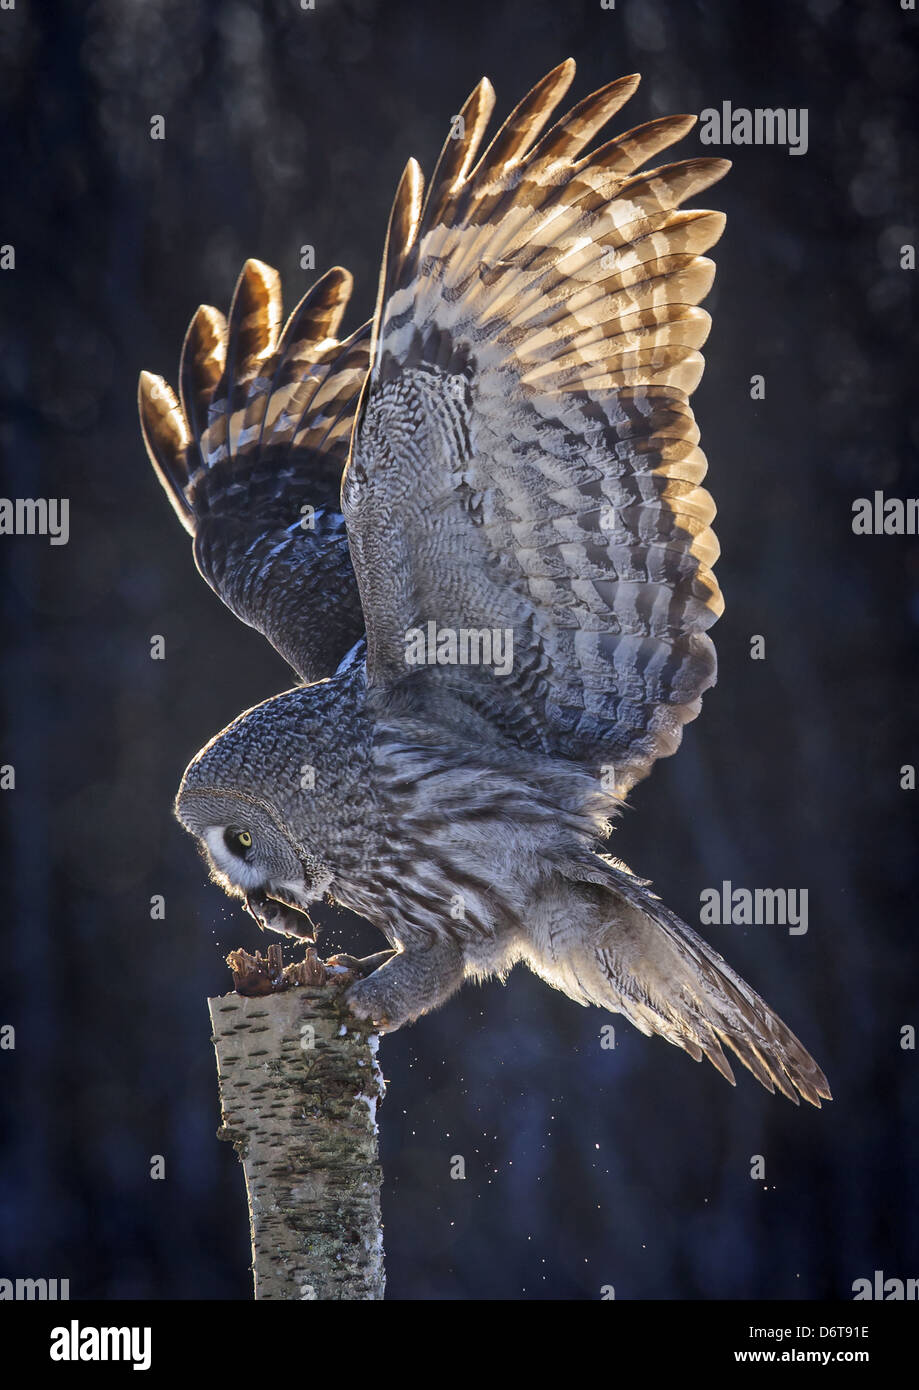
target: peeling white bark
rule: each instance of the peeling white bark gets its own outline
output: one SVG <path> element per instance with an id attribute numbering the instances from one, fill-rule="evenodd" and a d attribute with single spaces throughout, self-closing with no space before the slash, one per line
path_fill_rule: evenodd
<path id="1" fill-rule="evenodd" d="M 223 1124 L 218 1136 L 232 1142 L 244 1167 L 249 1204 L 255 1299 L 381 1300 L 385 1284 L 380 1199 L 381 1173 L 378 1158 L 376 1104 L 384 1089 L 376 1058 L 377 1037 L 367 1034 L 341 1004 L 341 988 L 334 977 L 327 984 L 294 986 L 256 997 L 235 993 L 208 1000 L 218 1067 Z"/>

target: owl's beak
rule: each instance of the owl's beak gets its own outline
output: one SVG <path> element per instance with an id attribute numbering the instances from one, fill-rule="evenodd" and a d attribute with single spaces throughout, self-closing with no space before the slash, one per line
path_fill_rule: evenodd
<path id="1" fill-rule="evenodd" d="M 301 939 L 315 945 L 318 938 L 318 928 L 303 909 L 295 904 L 264 892 L 249 894 L 244 903 L 244 908 L 254 919 L 262 930 L 267 930 Z"/>

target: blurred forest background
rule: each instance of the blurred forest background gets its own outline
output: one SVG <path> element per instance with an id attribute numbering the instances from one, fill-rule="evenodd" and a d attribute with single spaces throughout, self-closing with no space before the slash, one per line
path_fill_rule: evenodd
<path id="1" fill-rule="evenodd" d="M 875 492 L 917 497 L 916 272 L 900 268 L 900 246 L 917 241 L 917 16 L 894 2 L 625 0 L 619 2 L 316 0 L 312 12 L 295 0 L 23 0 L 1 13 L 3 169 L 0 243 L 15 245 L 15 269 L 0 272 L 0 410 L 4 497 L 70 497 L 71 541 L 55 548 L 39 537 L 2 537 L 2 763 L 15 765 L 16 789 L 3 791 L 1 1023 L 15 1026 L 15 1050 L 0 1051 L 0 1277 L 69 1277 L 72 1298 L 246 1298 L 251 1290 L 244 1182 L 231 1147 L 217 1142 L 217 1092 L 205 997 L 227 990 L 226 951 L 267 943 L 214 886 L 170 808 L 186 760 L 240 710 L 293 683 L 280 657 L 226 612 L 195 572 L 188 544 L 148 464 L 137 425 L 134 392 L 141 367 L 176 378 L 181 335 L 200 301 L 226 309 L 241 262 L 253 255 L 279 267 L 291 308 L 315 277 L 299 268 L 300 246 L 315 246 L 317 273 L 340 262 L 357 282 L 346 332 L 370 315 L 390 199 L 409 154 L 430 171 L 452 116 L 483 72 L 493 79 L 502 116 L 543 73 L 570 53 L 580 65 L 572 99 L 635 69 L 644 83 L 616 126 L 715 105 L 808 108 L 809 149 L 728 148 L 734 171 L 701 203 L 725 209 L 705 378 L 694 400 L 718 510 L 726 614 L 714 631 L 721 676 L 679 752 L 638 789 L 614 847 L 690 923 L 699 923 L 699 892 L 721 884 L 807 888 L 809 931 L 723 925 L 704 932 L 793 1028 L 825 1068 L 836 1098 L 820 1112 L 769 1096 L 740 1068 L 735 1092 L 710 1068 L 616 1020 L 617 1048 L 600 1048 L 601 1012 L 581 1010 L 520 969 L 502 986 L 468 987 L 442 1010 L 381 1044 L 389 1094 L 380 1112 L 390 1298 L 594 1299 L 611 1283 L 618 1298 L 849 1298 L 858 1276 L 919 1277 L 917 1053 L 900 1047 L 900 1029 L 917 1024 L 915 792 L 900 789 L 900 767 L 918 762 L 919 551 L 915 537 L 853 536 L 852 500 Z M 327 946 L 364 952 L 383 944 L 367 926 L 326 909 Z M 466 1181 L 449 1179 L 451 1155 L 466 1156 Z M 166 636 L 166 660 L 150 660 L 151 635 Z M 750 660 L 751 635 L 766 637 L 766 660 Z M 166 140 L 150 140 L 152 115 L 166 116 Z M 153 1154 L 166 1156 L 166 1180 L 150 1180 Z M 165 895 L 166 920 L 150 920 L 153 894 Z M 751 400 L 752 375 L 765 376 L 766 399 Z M 766 1180 L 750 1179 L 755 1154 L 766 1158 Z M 700 151 L 695 131 L 675 156 Z"/>

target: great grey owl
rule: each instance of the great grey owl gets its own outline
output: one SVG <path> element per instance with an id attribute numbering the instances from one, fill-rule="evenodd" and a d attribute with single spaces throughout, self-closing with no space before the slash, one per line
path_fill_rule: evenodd
<path id="1" fill-rule="evenodd" d="M 274 931 L 313 938 L 307 907 L 325 894 L 380 927 L 392 950 L 373 957 L 346 997 L 354 1014 L 392 1031 L 446 1000 L 466 978 L 503 977 L 520 960 L 575 1001 L 619 1012 L 734 1079 L 723 1044 L 767 1087 L 817 1105 L 830 1094 L 823 1073 L 787 1027 L 725 962 L 604 847 L 624 797 L 659 757 L 673 753 L 717 671 L 708 630 L 724 606 L 711 568 L 718 554 L 704 457 L 688 399 L 699 380 L 710 316 L 698 306 L 714 279 L 707 251 L 723 232 L 723 214 L 680 207 L 727 172 L 725 160 L 695 157 L 641 171 L 644 163 L 690 131 L 693 116 L 659 118 L 584 152 L 640 81 L 629 75 L 588 96 L 545 130 L 575 71 L 569 59 L 539 81 L 479 153 L 495 97 L 484 79 L 454 119 L 426 193 L 417 163 L 408 162 L 391 211 L 374 318 L 343 341 L 336 336 L 352 280 L 338 267 L 321 277 L 281 329 L 279 275 L 254 259 L 244 265 L 228 316 L 200 307 L 184 339 L 178 400 L 162 378 L 141 374 L 140 410 L 147 451 L 193 543 L 198 569 L 234 613 L 266 636 L 305 682 L 243 713 L 192 760 L 178 792 L 177 817 L 203 844 L 215 880 Z"/>

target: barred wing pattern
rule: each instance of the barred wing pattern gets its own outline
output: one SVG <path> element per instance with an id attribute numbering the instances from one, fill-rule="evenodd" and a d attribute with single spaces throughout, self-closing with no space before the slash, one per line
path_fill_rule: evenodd
<path id="1" fill-rule="evenodd" d="M 495 97 L 486 79 L 472 93 L 442 150 L 426 199 L 416 162 L 406 167 L 391 215 L 374 328 L 373 359 L 343 485 L 343 507 L 367 625 L 369 690 L 385 702 L 473 709 L 516 744 L 581 762 L 614 764 L 616 793 L 624 795 L 658 757 L 674 752 L 717 668 L 707 629 L 723 610 L 711 568 L 718 554 L 710 495 L 699 485 L 707 469 L 688 397 L 698 383 L 710 317 L 697 306 L 712 284 L 714 265 L 702 255 L 724 230 L 722 214 L 679 207 L 727 171 L 723 159 L 695 158 L 637 173 L 646 161 L 687 133 L 695 118 L 679 116 L 650 121 L 584 155 L 584 148 L 636 89 L 638 76 L 623 77 L 585 99 L 541 135 L 575 73 L 570 59 L 537 83 L 475 162 Z M 456 630 L 513 630 L 513 670 L 504 676 L 487 666 L 406 665 L 406 631 L 428 625 Z"/>
<path id="2" fill-rule="evenodd" d="M 164 380 L 145 371 L 140 378 L 139 403 L 143 434 L 152 463 L 182 523 L 194 538 L 195 561 L 204 578 L 238 617 L 264 634 L 303 679 L 313 680 L 330 675 L 364 629 L 340 503 L 340 488 L 358 397 L 369 366 L 370 324 L 340 343 L 334 336 L 351 292 L 352 277 L 340 267 L 328 271 L 302 300 L 281 332 L 281 297 L 279 273 L 257 260 L 248 260 L 239 278 L 228 319 L 210 305 L 199 308 L 188 328 L 180 364 L 180 402 Z"/>

